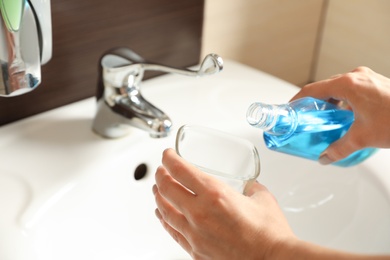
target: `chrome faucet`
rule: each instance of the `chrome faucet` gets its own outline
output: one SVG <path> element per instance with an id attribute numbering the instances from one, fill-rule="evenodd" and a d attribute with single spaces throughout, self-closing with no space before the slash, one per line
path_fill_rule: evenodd
<path id="1" fill-rule="evenodd" d="M 52 52 L 52 38 L 51 23 L 50 0 L 0 0 L 0 96 L 13 96 L 25 93 L 33 89 L 41 83 L 41 64 L 44 64 L 50 60 Z"/>
<path id="2" fill-rule="evenodd" d="M 93 122 L 92 129 L 101 136 L 108 138 L 117 138 L 128 134 L 130 127 L 136 127 L 147 131 L 151 137 L 164 137 L 168 135 L 172 126 L 172 122 L 168 116 L 162 111 L 150 103 L 142 96 L 140 87 L 145 71 L 156 71 L 170 73 L 174 73 L 189 76 L 201 76 L 214 74 L 222 70 L 223 66 L 223 61 L 217 54 L 210 54 L 205 57 L 198 70 L 182 69 L 174 68 L 148 62 L 131 50 L 126 48 L 118 48 L 109 51 L 103 55 L 100 61 L 100 67 L 97 98 L 97 112 Z"/>

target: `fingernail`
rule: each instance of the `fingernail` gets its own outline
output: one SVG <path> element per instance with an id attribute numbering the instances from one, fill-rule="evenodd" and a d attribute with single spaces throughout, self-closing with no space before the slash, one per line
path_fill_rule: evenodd
<path id="1" fill-rule="evenodd" d="M 338 74 L 331 76 L 330 79 L 334 79 L 342 76 L 342 74 Z"/>
<path id="2" fill-rule="evenodd" d="M 158 209 L 155 209 L 155 213 L 156 217 L 160 220 L 162 220 L 162 216 Z"/>
<path id="3" fill-rule="evenodd" d="M 325 152 L 321 154 L 319 158 L 319 163 L 323 165 L 328 165 L 334 162 L 332 161 L 334 160 L 331 160 L 326 152 Z"/>
<path id="4" fill-rule="evenodd" d="M 158 189 L 156 184 L 154 184 L 152 188 L 153 194 L 155 195 L 157 193 Z"/>

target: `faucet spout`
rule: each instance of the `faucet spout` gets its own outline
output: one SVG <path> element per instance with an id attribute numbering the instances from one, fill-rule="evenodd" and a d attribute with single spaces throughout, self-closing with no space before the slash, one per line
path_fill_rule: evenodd
<path id="1" fill-rule="evenodd" d="M 93 131 L 106 138 L 117 138 L 128 134 L 130 127 L 136 127 L 145 130 L 151 135 L 149 136 L 158 138 L 167 136 L 171 130 L 172 122 L 168 116 L 162 111 L 150 103 L 142 96 L 140 86 L 145 71 L 150 70 L 192 76 L 201 76 L 213 74 L 222 70 L 223 66 L 223 61 L 217 54 L 208 54 L 198 70 L 181 69 L 169 67 L 162 65 L 148 62 L 131 50 L 126 48 L 116 48 L 105 53 L 100 61 L 101 65 L 100 69 L 97 95 L 98 109 L 92 127 Z"/>
<path id="2" fill-rule="evenodd" d="M 127 135 L 131 127 L 135 127 L 144 130 L 149 133 L 150 137 L 155 138 L 167 137 L 172 127 L 172 123 L 169 117 L 162 111 L 143 98 L 139 91 L 131 91 L 126 95 L 116 96 L 114 104 L 110 105 L 103 99 L 99 99 L 97 111 L 92 127 L 95 133 L 107 138 L 118 138 Z"/>

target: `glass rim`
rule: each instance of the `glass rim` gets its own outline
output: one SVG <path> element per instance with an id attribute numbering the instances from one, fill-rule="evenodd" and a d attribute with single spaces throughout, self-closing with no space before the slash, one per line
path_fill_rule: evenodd
<path id="1" fill-rule="evenodd" d="M 211 128 L 203 126 L 195 125 L 191 125 L 185 124 L 180 127 L 177 132 L 176 136 L 175 145 L 175 149 L 178 155 L 184 159 L 187 160 L 180 152 L 179 145 L 180 141 L 180 137 L 186 129 L 193 129 L 200 130 L 204 132 L 213 132 L 224 135 L 224 136 L 236 139 L 249 144 L 252 148 L 251 152 L 253 156 L 254 166 L 254 173 L 251 175 L 240 176 L 228 174 L 198 165 L 189 161 L 188 162 L 195 166 L 203 171 L 206 171 L 211 174 L 217 176 L 230 179 L 234 179 L 242 181 L 248 181 L 257 179 L 260 174 L 261 167 L 259 154 L 257 148 L 251 142 L 246 139 L 226 132 Z"/>

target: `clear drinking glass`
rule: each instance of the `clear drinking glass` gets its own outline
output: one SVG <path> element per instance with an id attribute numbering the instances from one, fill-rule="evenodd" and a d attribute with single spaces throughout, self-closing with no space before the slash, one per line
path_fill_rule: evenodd
<path id="1" fill-rule="evenodd" d="M 252 143 L 245 139 L 220 131 L 200 126 L 184 125 L 178 131 L 176 138 L 176 151 L 180 156 L 203 171 L 214 176 L 228 184 L 239 192 L 244 193 L 246 188 L 260 175 L 260 161 L 257 149 Z"/>

